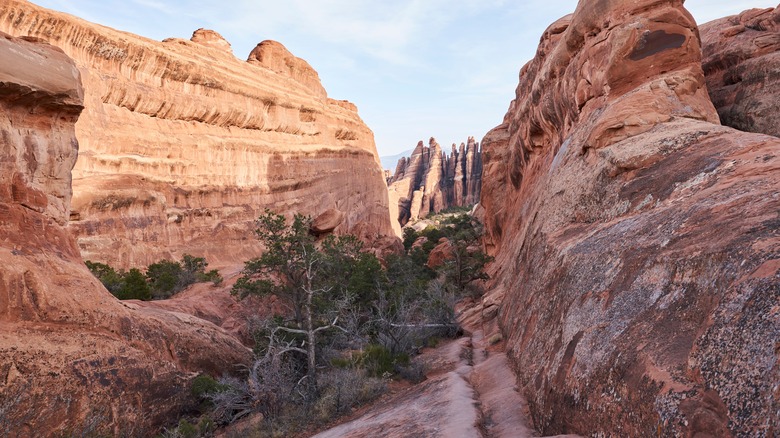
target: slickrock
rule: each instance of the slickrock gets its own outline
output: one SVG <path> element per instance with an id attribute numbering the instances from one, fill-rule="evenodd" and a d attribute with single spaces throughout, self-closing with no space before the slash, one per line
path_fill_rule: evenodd
<path id="1" fill-rule="evenodd" d="M 451 154 L 447 157 L 435 139 L 431 138 L 427 147 L 420 141 L 410 157 L 404 157 L 399 160 L 394 175 L 387 181 L 390 194 L 390 203 L 398 205 L 398 221 L 402 226 L 411 220 L 417 220 L 450 207 L 473 205 L 478 201 L 482 182 L 482 161 L 479 146 L 471 136 L 467 144 L 461 143 L 459 148 L 453 143 Z"/>
<path id="2" fill-rule="evenodd" d="M 351 103 L 328 98 L 316 72 L 304 61 L 290 54 L 280 43 L 268 41 L 259 44 L 245 62 L 234 57 L 227 42 L 214 31 L 197 30 L 191 40 L 171 39 L 159 42 L 97 25 L 20 0 L 5 0 L 0 11 L 0 30 L 17 36 L 30 35 L 57 45 L 75 60 L 84 81 L 85 109 L 75 128 L 82 149 L 74 171 L 72 228 L 84 258 L 120 267 L 143 266 L 163 258 L 179 258 L 184 252 L 207 257 L 213 266 L 235 265 L 258 253 L 259 248 L 252 234 L 253 222 L 266 207 L 288 215 L 298 212 L 316 217 L 333 208 L 345 216 L 335 233 L 360 232 L 368 241 L 394 235 L 389 217 L 387 193 L 372 134 Z"/>
<path id="3" fill-rule="evenodd" d="M 557 21 L 545 31 L 535 58 L 522 69 L 516 95 L 503 122 L 483 139 L 484 178 L 480 203 L 487 231 L 487 249 L 496 259 L 491 268 L 490 314 L 496 311 L 507 342 L 507 350 L 528 402 L 534 427 L 544 434 L 575 433 L 587 436 L 775 436 L 780 430 L 778 414 L 780 371 L 777 341 L 780 337 L 780 145 L 778 138 L 718 126 L 718 116 L 706 92 L 697 27 L 681 1 L 581 0 L 574 14 Z"/>
<path id="4" fill-rule="evenodd" d="M 377 403 L 363 415 L 354 420 L 315 435 L 315 438 L 355 438 L 371 436 L 379 436 L 389 438 L 416 437 L 449 437 L 478 438 L 482 436 L 478 428 L 479 412 L 475 405 L 477 395 L 468 380 L 472 367 L 464 353 L 470 350 L 469 338 L 461 338 L 446 345 L 436 351 L 438 373 L 424 382 L 381 401 Z"/>
<path id="5" fill-rule="evenodd" d="M 191 37 L 191 41 L 202 45 L 226 52 L 232 54 L 232 45 L 218 33 L 212 30 L 202 28 L 195 31 Z"/>
<path id="6" fill-rule="evenodd" d="M 710 95 L 723 124 L 745 131 L 763 133 L 780 137 L 780 48 L 780 5 L 776 8 L 747 10 L 740 14 L 706 23 L 700 27 L 703 55 L 703 66 Z"/>
<path id="7" fill-rule="evenodd" d="M 497 330 L 495 324 L 485 326 L 479 317 L 481 306 L 471 306 L 458 317 L 465 329 L 473 332 L 461 338 L 424 352 L 416 360 L 426 365 L 428 380 L 377 401 L 358 417 L 316 435 L 315 438 L 338 438 L 376 436 L 389 437 L 462 437 L 523 438 L 539 436 L 529 425 L 527 403 L 517 390 L 514 376 L 506 356 L 492 336 Z M 580 438 L 575 435 L 560 435 L 552 438 Z M 487 333 L 479 326 L 486 327 Z"/>
<path id="8" fill-rule="evenodd" d="M 89 272 L 80 257 L 75 240 L 66 230 L 71 198 L 71 170 L 76 160 L 78 148 L 74 126 L 82 110 L 84 96 L 77 67 L 60 49 L 33 39 L 17 39 L 0 32 L 0 258 L 0 436 L 63 436 L 96 434 L 142 436 L 190 404 L 189 383 L 199 370 L 218 374 L 250 361 L 250 351 L 221 329 L 193 316 L 142 308 L 115 300 Z"/>

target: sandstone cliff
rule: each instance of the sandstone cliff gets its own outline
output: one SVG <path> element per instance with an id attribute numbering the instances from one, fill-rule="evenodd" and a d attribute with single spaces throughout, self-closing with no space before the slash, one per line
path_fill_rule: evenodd
<path id="1" fill-rule="evenodd" d="M 250 351 L 216 326 L 191 316 L 138 307 L 115 300 L 86 269 L 73 238 L 66 230 L 71 198 L 71 170 L 76 160 L 78 148 L 74 126 L 82 110 L 84 96 L 77 67 L 61 50 L 33 39 L 16 39 L 0 32 L 0 412 L 0 436 L 83 436 L 96 434 L 142 436 L 189 404 L 189 382 L 198 370 L 219 373 L 250 361 Z"/>
<path id="2" fill-rule="evenodd" d="M 544 434 L 570 432 L 595 436 L 772 436 L 780 431 L 778 414 L 780 371 L 777 341 L 780 337 L 780 140 L 766 135 L 741 132 L 718 124 L 718 115 L 706 92 L 697 26 L 680 1 L 581 0 L 574 14 L 557 21 L 545 31 L 535 58 L 522 69 L 516 95 L 503 122 L 483 139 L 484 178 L 481 198 L 489 252 L 496 256 L 489 302 L 502 302 L 498 316 L 536 427 Z"/>
<path id="3" fill-rule="evenodd" d="M 392 235 L 386 190 L 371 131 L 360 119 L 353 104 L 328 98 L 316 72 L 309 64 L 289 53 L 281 44 L 266 40 L 253 50 L 247 62 L 235 58 L 228 43 L 216 31 L 197 30 L 191 40 L 173 39 L 157 42 L 41 8 L 22 0 L 6 0 L 0 8 L 0 30 L 13 34 L 36 36 L 62 48 L 78 64 L 84 83 L 85 109 L 75 129 L 82 149 L 74 171 L 74 193 L 71 226 L 84 257 L 120 267 L 144 266 L 161 258 L 179 258 L 183 252 L 206 256 L 213 266 L 235 264 L 257 254 L 258 246 L 252 237 L 253 221 L 265 207 L 287 214 L 297 212 L 317 216 L 333 208 L 343 214 L 335 232 L 353 232 L 370 241 Z"/>
<path id="4" fill-rule="evenodd" d="M 774 9 L 752 9 L 735 16 L 728 17 L 704 24 L 700 27 L 703 49 L 703 66 L 710 95 L 723 124 L 742 130 L 780 136 L 780 51 L 780 6 Z"/>
<path id="5" fill-rule="evenodd" d="M 473 205 L 478 201 L 482 182 L 482 159 L 478 143 L 470 136 L 467 144 L 461 143 L 459 149 L 454 143 L 449 156 L 443 152 L 435 139 L 431 138 L 427 147 L 420 141 L 411 156 L 402 158 L 398 162 L 394 175 L 387 180 L 390 194 L 390 203 L 398 205 L 398 221 L 404 226 L 408 221 L 426 217 L 430 213 L 435 213 L 450 207 Z"/>

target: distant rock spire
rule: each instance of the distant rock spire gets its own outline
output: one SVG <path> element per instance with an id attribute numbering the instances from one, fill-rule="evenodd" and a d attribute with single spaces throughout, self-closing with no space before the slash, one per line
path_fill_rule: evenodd
<path id="1" fill-rule="evenodd" d="M 444 151 L 433 136 L 426 147 L 420 140 L 410 157 L 402 157 L 398 162 L 394 175 L 387 180 L 392 199 L 397 199 L 399 210 L 398 220 L 402 226 L 412 220 L 418 219 L 451 207 L 472 205 L 478 202 L 481 188 L 482 172 L 482 161 L 478 143 L 471 137 L 459 146 L 452 144 L 449 156 Z"/>

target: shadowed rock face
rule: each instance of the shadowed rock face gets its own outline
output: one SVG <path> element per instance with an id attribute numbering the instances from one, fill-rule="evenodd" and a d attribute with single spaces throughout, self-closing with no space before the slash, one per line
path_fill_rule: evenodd
<path id="1" fill-rule="evenodd" d="M 680 1 L 643 1 L 582 0 L 574 14 L 555 22 L 543 35 L 536 57 L 522 69 L 517 93 L 502 123 L 483 139 L 484 179 L 480 203 L 484 208 L 487 250 L 497 258 L 492 267 L 492 290 L 486 300 L 501 302 L 499 317 L 536 428 L 543 434 L 571 432 L 591 436 L 773 436 L 779 431 L 778 404 L 780 313 L 780 139 L 718 126 L 718 116 L 706 93 L 697 28 Z"/>
<path id="2" fill-rule="evenodd" d="M 84 96 L 77 67 L 61 50 L 35 40 L 17 39 L 0 32 L 0 240 L 0 436 L 37 436 L 101 434 L 142 436 L 192 402 L 189 398 L 189 382 L 199 370 L 218 374 L 250 361 L 250 351 L 217 327 L 191 316 L 138 307 L 115 300 L 84 266 L 74 239 L 63 227 L 69 215 L 71 192 L 71 171 L 79 151 L 74 126 L 82 110 Z"/>
<path id="3" fill-rule="evenodd" d="M 216 32 L 200 29 L 193 34 L 192 40 L 172 39 L 159 42 L 100 26 L 20 0 L 7 0 L 0 10 L 0 30 L 16 35 L 33 35 L 62 48 L 77 64 L 84 82 L 85 110 L 75 128 L 82 150 L 73 173 L 74 198 L 70 225 L 85 258 L 119 267 L 144 266 L 161 258 L 180 258 L 184 252 L 207 257 L 212 267 L 232 266 L 258 254 L 259 246 L 252 236 L 253 222 L 266 207 L 289 216 L 296 212 L 316 217 L 326 211 L 337 210 L 345 217 L 334 233 L 357 233 L 370 242 L 392 235 L 386 187 L 376 153 L 372 131 L 361 121 L 353 104 L 328 98 L 315 70 L 275 41 L 261 42 L 245 62 L 234 57 L 227 42 Z"/>
<path id="4" fill-rule="evenodd" d="M 703 66 L 710 95 L 723 124 L 745 131 L 763 133 L 780 137 L 780 7 L 772 9 L 751 9 L 740 14 L 706 23 L 700 27 L 703 47 Z"/>
<path id="5" fill-rule="evenodd" d="M 482 161 L 478 143 L 470 136 L 467 144 L 462 142 L 459 148 L 453 143 L 450 156 L 443 152 L 434 138 L 430 139 L 428 148 L 420 141 L 411 156 L 402 158 L 398 162 L 394 175 L 388 180 L 391 205 L 398 205 L 398 221 L 402 226 L 411 220 L 415 220 L 451 207 L 473 205 L 478 201 L 482 182 Z"/>

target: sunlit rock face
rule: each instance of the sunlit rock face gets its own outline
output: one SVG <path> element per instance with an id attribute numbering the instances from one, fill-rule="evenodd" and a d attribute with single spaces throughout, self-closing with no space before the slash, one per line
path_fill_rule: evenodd
<path id="1" fill-rule="evenodd" d="M 84 111 L 75 128 L 81 151 L 74 171 L 71 225 L 83 257 L 121 267 L 142 266 L 162 258 L 178 258 L 185 252 L 207 257 L 213 266 L 235 264 L 257 254 L 259 247 L 252 237 L 253 221 L 266 208 L 290 215 L 297 212 L 315 217 L 331 209 L 345 216 L 334 233 L 356 233 L 370 243 L 393 235 L 388 209 L 387 192 L 372 133 L 359 117 L 353 104 L 328 98 L 315 70 L 274 41 L 265 41 L 257 46 L 246 61 L 235 58 L 229 44 L 217 32 L 201 29 L 195 32 L 191 40 L 173 39 L 158 42 L 98 25 L 17 0 L 7 0 L 0 10 L 0 29 L 11 34 L 36 36 L 61 48 L 76 61 L 84 84 Z"/>
<path id="2" fill-rule="evenodd" d="M 780 139 L 721 126 L 705 85 L 698 28 L 680 1 L 581 0 L 575 12 L 551 25 L 542 37 L 536 57 L 522 69 L 516 94 L 502 123 L 482 140 L 484 167 L 481 207 L 486 227 L 486 248 L 495 258 L 489 300 L 502 302 L 498 316 L 536 427 L 542 434 L 571 433 L 601 436 L 773 436 L 780 430 L 777 412 L 780 375 L 777 344 L 780 334 Z"/>
<path id="3" fill-rule="evenodd" d="M 745 131 L 763 133 L 780 137 L 780 59 L 780 7 L 764 9 L 751 9 L 737 15 L 716 20 L 702 25 L 700 29 L 703 48 L 703 66 L 710 95 L 723 124 Z"/>
<path id="4" fill-rule="evenodd" d="M 461 143 L 460 148 L 453 144 L 449 155 L 443 152 L 438 142 L 432 137 L 427 147 L 420 141 L 411 156 L 400 158 L 394 174 L 388 180 L 391 208 L 398 208 L 397 217 L 400 224 L 404 225 L 411 220 L 423 219 L 430 214 L 452 207 L 473 205 L 478 201 L 482 182 L 482 161 L 478 143 L 471 136 L 466 143 Z M 396 213 L 393 209 L 390 214 Z"/>
<path id="5" fill-rule="evenodd" d="M 18 39 L 0 32 L 0 246 L 0 436 L 63 436 L 93 433 L 112 435 L 144 436 L 176 412 L 191 404 L 188 382 L 199 372 L 221 373 L 250 362 L 250 351 L 218 327 L 194 317 L 120 303 L 90 274 L 82 260 L 75 241 L 65 228 L 69 214 L 71 195 L 71 171 L 77 158 L 78 146 L 74 126 L 83 108 L 84 95 L 78 68 L 62 50 L 30 38 Z"/>

